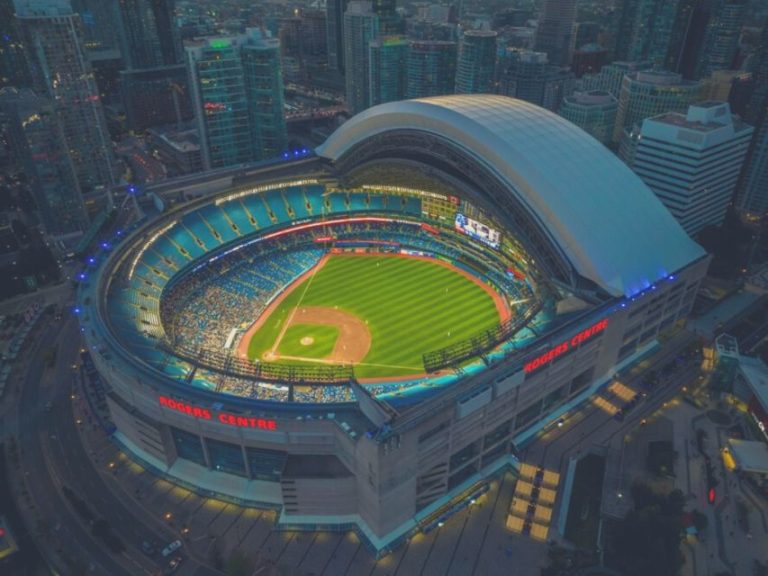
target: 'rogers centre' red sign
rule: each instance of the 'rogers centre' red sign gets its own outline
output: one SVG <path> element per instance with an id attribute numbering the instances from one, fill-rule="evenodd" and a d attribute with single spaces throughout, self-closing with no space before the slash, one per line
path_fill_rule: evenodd
<path id="1" fill-rule="evenodd" d="M 524 366 L 524 372 L 527 374 L 535 371 L 563 354 L 569 350 L 576 347 L 593 336 L 605 330 L 608 324 L 607 318 L 596 323 L 590 327 L 574 335 L 570 340 L 566 340 L 555 346 L 548 351 L 528 362 Z"/>
<path id="2" fill-rule="evenodd" d="M 239 427 L 259 429 L 273 431 L 277 429 L 276 420 L 237 415 L 224 412 L 213 412 L 208 409 L 198 407 L 163 396 L 159 396 L 159 402 L 161 406 L 184 413 L 197 419 L 206 420 L 217 420 L 223 424 Z"/>

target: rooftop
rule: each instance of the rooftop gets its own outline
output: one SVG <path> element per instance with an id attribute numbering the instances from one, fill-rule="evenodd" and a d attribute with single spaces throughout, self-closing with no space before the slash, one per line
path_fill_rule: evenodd
<path id="1" fill-rule="evenodd" d="M 564 119 L 544 109 L 521 100 L 494 95 L 453 95 L 381 104 L 362 112 L 343 125 L 315 152 L 335 162 L 363 141 L 390 131 L 407 130 L 421 132 L 447 140 L 496 175 L 505 185 L 509 195 L 522 205 L 581 276 L 591 280 L 613 295 L 633 295 L 704 256 L 704 250 L 690 239 L 654 194 L 628 167 L 588 134 Z"/>

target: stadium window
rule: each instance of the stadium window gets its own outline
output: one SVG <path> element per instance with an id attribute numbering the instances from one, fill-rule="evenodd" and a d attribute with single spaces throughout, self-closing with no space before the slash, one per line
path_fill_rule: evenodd
<path id="1" fill-rule="evenodd" d="M 451 471 L 460 467 L 477 455 L 478 451 L 479 441 L 477 441 L 468 445 L 451 456 L 449 466 Z"/>
<path id="2" fill-rule="evenodd" d="M 449 421 L 446 420 L 426 432 L 422 434 L 418 437 L 418 442 L 422 443 L 430 439 L 449 427 Z"/>
<path id="3" fill-rule="evenodd" d="M 618 356 L 618 360 L 622 360 L 628 356 L 635 351 L 637 344 L 637 339 L 635 339 L 630 342 L 624 345 L 619 351 Z"/>
<path id="4" fill-rule="evenodd" d="M 287 456 L 285 452 L 281 451 L 248 447 L 246 452 L 251 478 L 259 480 L 271 481 L 275 482 L 279 481 L 286 461 Z"/>
<path id="5" fill-rule="evenodd" d="M 186 459 L 203 466 L 207 466 L 200 437 L 195 434 L 171 427 L 171 432 L 178 457 Z"/>
<path id="6" fill-rule="evenodd" d="M 656 332 L 656 327 L 654 326 L 642 334 L 639 340 L 640 343 L 644 343 L 654 336 Z"/>
<path id="7" fill-rule="evenodd" d="M 566 384 L 561 386 L 555 390 L 546 395 L 543 400 L 543 410 L 545 411 L 549 410 L 552 406 L 556 405 L 565 394 L 568 385 Z"/>
<path id="8" fill-rule="evenodd" d="M 585 388 L 593 379 L 594 367 L 590 367 L 577 375 L 577 376 L 573 378 L 570 384 L 570 390 L 569 394 L 571 396 Z"/>
<path id="9" fill-rule="evenodd" d="M 491 446 L 497 443 L 504 438 L 509 435 L 511 428 L 511 419 L 498 426 L 491 432 L 485 435 L 484 440 L 484 448 L 486 449 Z"/>
<path id="10" fill-rule="evenodd" d="M 540 399 L 539 400 L 523 410 L 518 414 L 516 422 L 516 429 L 520 429 L 537 418 L 541 412 L 543 401 L 544 400 Z"/>
<path id="11" fill-rule="evenodd" d="M 245 477 L 247 476 L 241 446 L 234 444 L 213 440 L 206 437 L 206 445 L 208 450 L 210 461 L 210 465 L 213 470 Z"/>

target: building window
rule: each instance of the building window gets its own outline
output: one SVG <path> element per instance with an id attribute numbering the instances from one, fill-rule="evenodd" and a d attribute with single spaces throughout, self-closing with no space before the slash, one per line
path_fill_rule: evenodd
<path id="1" fill-rule="evenodd" d="M 250 447 L 246 449 L 246 456 L 248 460 L 251 476 L 254 479 L 276 482 L 280 480 L 287 456 L 285 452 L 273 450 L 254 448 Z"/>
<path id="2" fill-rule="evenodd" d="M 203 466 L 207 466 L 200 436 L 195 434 L 171 427 L 171 431 L 178 457 L 186 459 Z"/>
<path id="3" fill-rule="evenodd" d="M 594 368 L 589 368 L 579 374 L 571 380 L 570 391 L 569 395 L 573 395 L 583 389 L 592 381 Z"/>
<path id="4" fill-rule="evenodd" d="M 224 472 L 245 477 L 246 475 L 245 464 L 241 447 L 237 445 L 210 439 L 206 439 L 206 444 L 210 460 L 210 465 L 213 470 Z"/>

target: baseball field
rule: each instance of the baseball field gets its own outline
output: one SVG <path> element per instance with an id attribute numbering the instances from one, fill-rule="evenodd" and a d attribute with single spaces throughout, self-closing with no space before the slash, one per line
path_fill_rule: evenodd
<path id="1" fill-rule="evenodd" d="M 354 363 L 357 378 L 379 378 L 421 374 L 424 370 L 421 356 L 425 353 L 458 342 L 482 330 L 495 327 L 508 313 L 502 299 L 491 289 L 470 275 L 445 263 L 423 258 L 368 255 L 331 255 L 322 260 L 318 266 L 287 289 L 264 313 L 244 338 L 241 350 L 247 349 L 248 358 L 281 363 Z"/>

